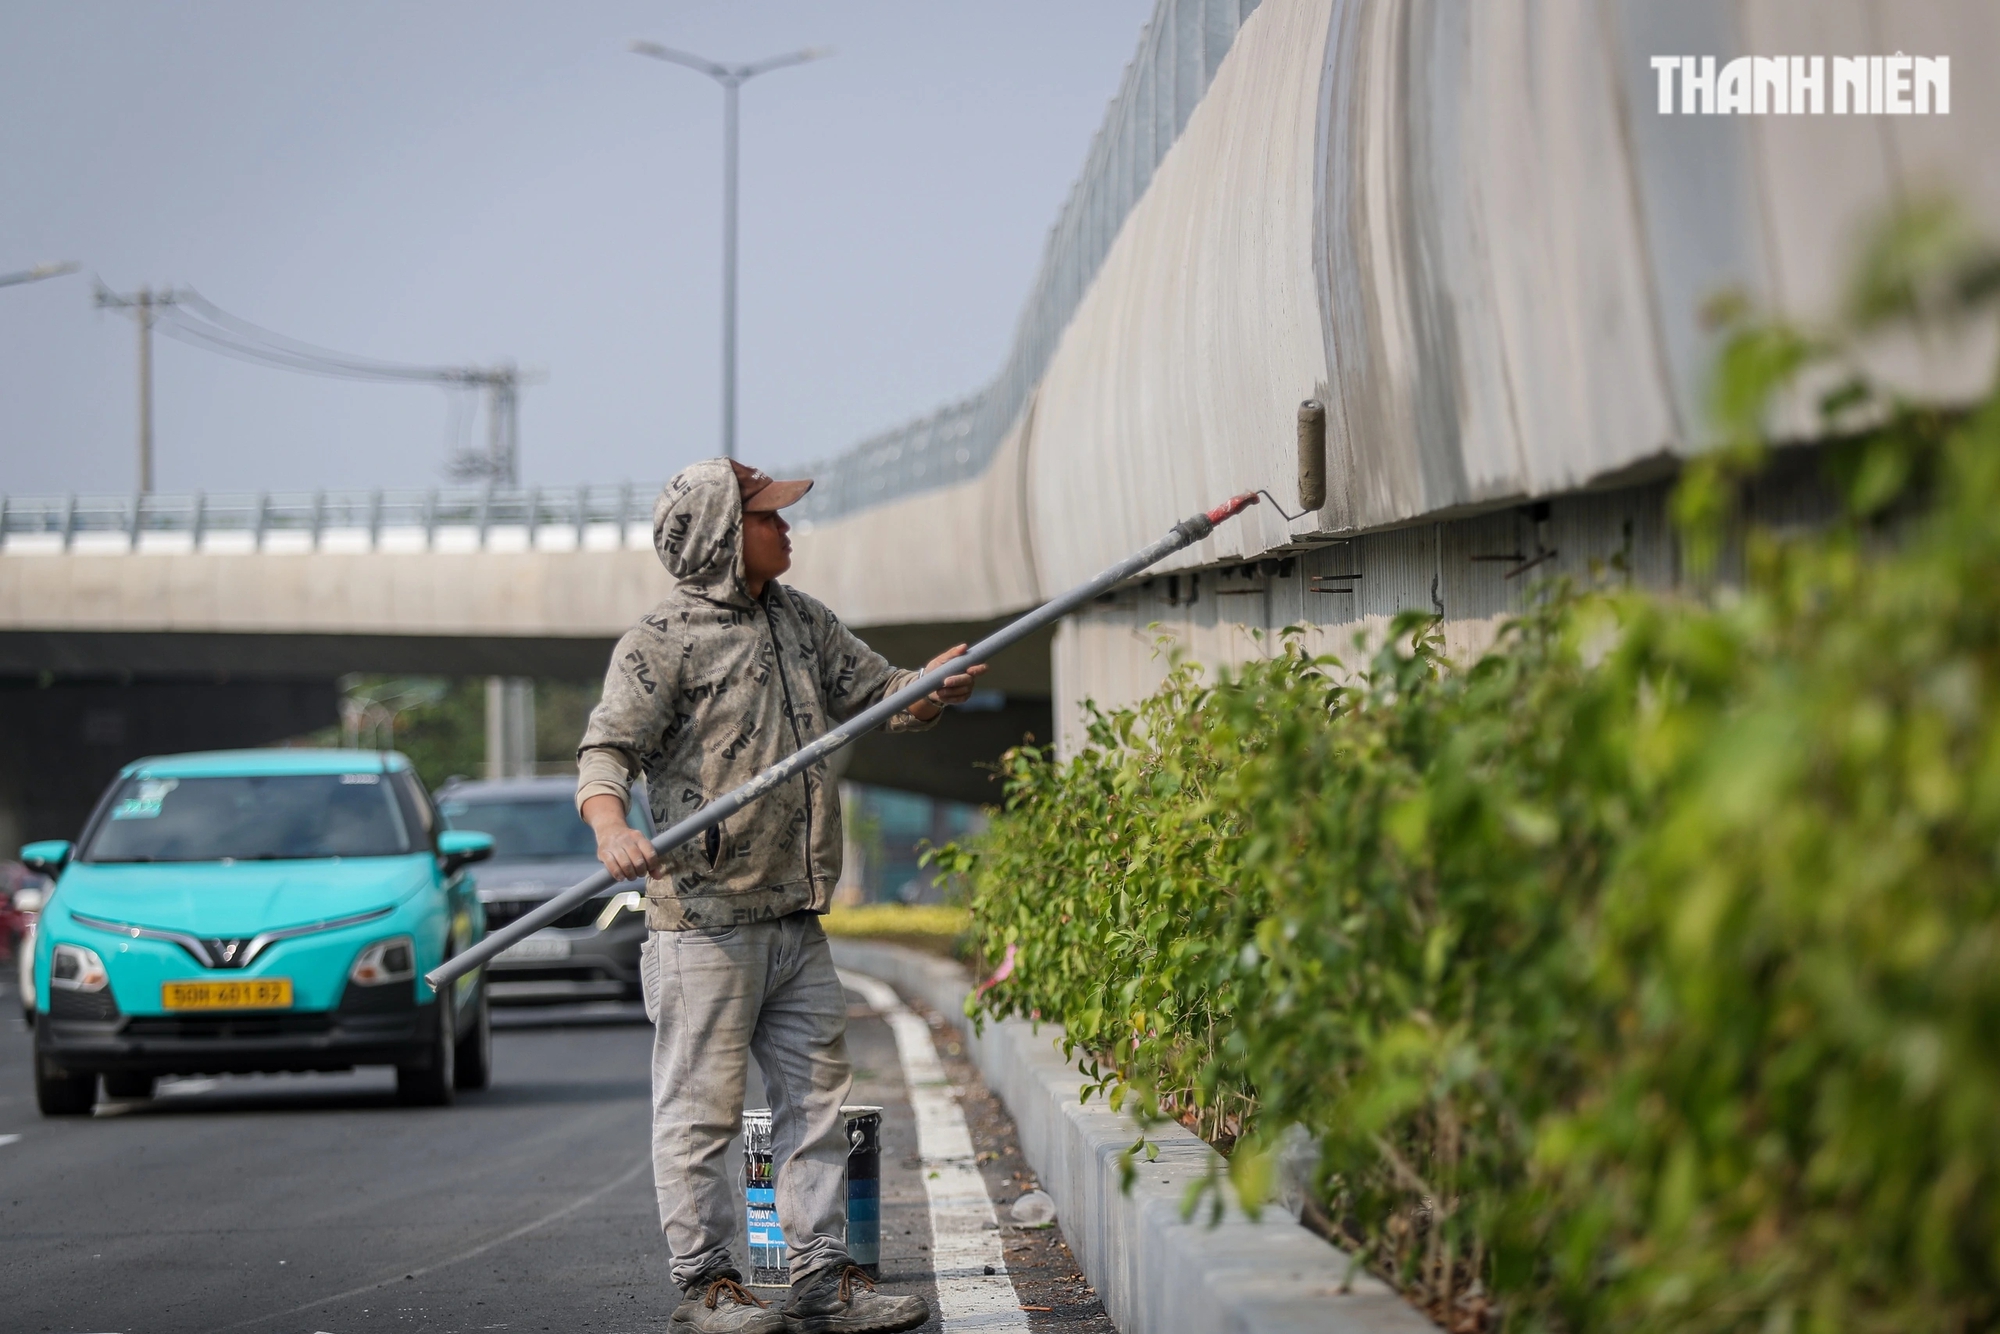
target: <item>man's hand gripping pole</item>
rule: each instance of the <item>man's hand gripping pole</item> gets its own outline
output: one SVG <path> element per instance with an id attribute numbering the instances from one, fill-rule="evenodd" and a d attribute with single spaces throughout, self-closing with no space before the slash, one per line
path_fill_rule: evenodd
<path id="1" fill-rule="evenodd" d="M 1257 492 L 1247 492 L 1176 524 L 1166 536 L 995 632 L 954 659 L 926 671 L 909 684 L 653 838 L 654 846 L 662 855 L 696 837 L 933 692 L 949 677 L 980 663 L 1183 548 L 1207 537 L 1216 527 L 1259 501 Z M 608 871 L 600 870 L 426 973 L 425 980 L 435 991 L 486 963 L 495 956 L 616 883 Z"/>

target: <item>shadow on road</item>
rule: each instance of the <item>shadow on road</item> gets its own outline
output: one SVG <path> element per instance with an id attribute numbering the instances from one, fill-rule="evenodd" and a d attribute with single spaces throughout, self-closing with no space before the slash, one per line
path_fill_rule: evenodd
<path id="1" fill-rule="evenodd" d="M 493 1006 L 492 1023 L 496 1031 L 648 1024 L 643 1004 L 636 1002 L 594 1002 L 585 1004 L 518 1006 Z"/>
<path id="2" fill-rule="evenodd" d="M 458 1093 L 458 1109 L 578 1106 L 629 1101 L 647 1104 L 651 1095 L 649 1070 L 642 1060 L 565 1076 L 557 1074 L 566 1063 L 554 1055 L 584 1038 L 563 1038 L 564 1030 L 594 1030 L 622 1046 L 631 1040 L 612 1031 L 646 1025 L 642 1006 L 599 1003 L 577 1006 L 545 1006 L 526 1011 L 495 1011 L 497 1078 L 488 1090 Z M 383 1066 L 341 1072 L 163 1077 L 151 1099 L 107 1099 L 96 1105 L 95 1117 L 168 1117 L 426 1110 L 406 1107 L 396 1099 L 393 1072 Z"/>

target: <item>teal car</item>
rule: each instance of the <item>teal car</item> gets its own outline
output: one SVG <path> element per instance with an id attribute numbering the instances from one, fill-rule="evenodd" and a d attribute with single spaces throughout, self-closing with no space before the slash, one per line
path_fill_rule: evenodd
<path id="1" fill-rule="evenodd" d="M 77 840 L 29 844 L 20 859 L 55 879 L 38 923 L 33 956 L 35 1085 L 45 1115 L 81 1114 L 92 1108 L 100 1078 L 110 1097 L 149 1097 L 160 1075 L 343 1070 L 365 1065 L 393 1065 L 400 1099 L 414 1105 L 447 1105 L 458 1089 L 482 1089 L 490 1076 L 490 1034 L 483 978 L 477 971 L 433 996 L 421 975 L 484 935 L 483 908 L 466 866 L 492 855 L 490 836 L 447 829 L 407 760 L 399 754 L 345 750 L 262 750 L 189 754 L 136 761 L 115 778 Z"/>

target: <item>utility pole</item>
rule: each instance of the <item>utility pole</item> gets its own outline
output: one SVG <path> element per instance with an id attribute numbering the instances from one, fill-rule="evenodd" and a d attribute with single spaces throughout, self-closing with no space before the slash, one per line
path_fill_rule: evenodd
<path id="1" fill-rule="evenodd" d="M 486 382 L 488 390 L 488 436 L 489 478 L 509 488 L 519 485 L 518 394 L 519 374 L 513 366 L 497 367 Z"/>
<path id="2" fill-rule="evenodd" d="M 634 40 L 629 47 L 633 52 L 694 69 L 716 80 L 724 90 L 724 187 L 722 452 L 725 458 L 736 458 L 737 368 L 738 159 L 739 155 L 738 98 L 740 86 L 757 75 L 833 55 L 831 48 L 810 48 L 742 65 L 727 65 L 648 41 Z"/>
<path id="3" fill-rule="evenodd" d="M 486 703 L 486 778 L 493 779 L 534 776 L 536 763 L 534 682 L 532 678 L 491 676 L 487 678 Z"/>
<path id="4" fill-rule="evenodd" d="M 519 485 L 518 389 L 522 384 L 538 382 L 545 377 L 535 372 L 522 372 L 515 364 L 507 363 L 487 368 L 474 367 L 442 372 L 441 376 L 451 382 L 480 387 L 486 391 L 487 419 L 487 447 L 484 454 L 468 449 L 451 459 L 448 466 L 451 475 L 462 480 L 487 480 L 510 489 Z"/>
<path id="5" fill-rule="evenodd" d="M 181 294 L 169 288 L 157 292 L 146 286 L 129 295 L 114 293 L 99 283 L 95 293 L 95 306 L 133 311 L 138 333 L 138 488 L 139 494 L 149 494 L 153 488 L 152 332 L 158 308 L 179 305 Z"/>

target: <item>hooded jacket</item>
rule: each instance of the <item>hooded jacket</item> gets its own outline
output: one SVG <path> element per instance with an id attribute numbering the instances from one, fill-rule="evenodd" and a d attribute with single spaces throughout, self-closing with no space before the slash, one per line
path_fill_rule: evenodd
<path id="1" fill-rule="evenodd" d="M 791 754 L 918 675 L 889 665 L 814 598 L 772 580 L 756 600 L 746 588 L 740 490 L 728 462 L 716 458 L 687 467 L 669 482 L 654 507 L 654 544 L 676 584 L 669 596 L 619 640 L 580 747 L 579 806 L 613 755 L 626 776 L 644 772 L 655 826 L 664 829 Z M 825 912 L 841 870 L 842 831 L 836 784 L 821 761 L 698 839 L 664 854 L 665 875 L 647 881 L 648 923 L 655 930 L 685 930 L 767 920 L 800 911 Z M 929 724 L 904 711 L 890 722 L 890 731 L 920 730 Z"/>

